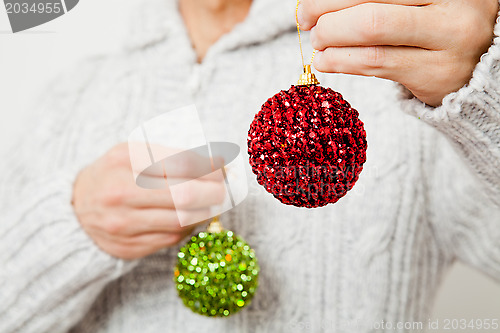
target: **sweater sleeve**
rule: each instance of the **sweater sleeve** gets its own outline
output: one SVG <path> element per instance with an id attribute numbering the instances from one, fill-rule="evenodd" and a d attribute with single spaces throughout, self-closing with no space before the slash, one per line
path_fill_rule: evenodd
<path id="1" fill-rule="evenodd" d="M 417 117 L 443 134 L 427 138 L 429 147 L 424 167 L 430 176 L 427 185 L 429 218 L 443 245 L 457 258 L 500 280 L 500 36 L 500 19 L 496 20 L 493 43 L 487 53 L 482 56 L 469 83 L 459 90 L 444 97 L 441 107 L 433 108 L 421 102 L 404 89 L 400 97 L 404 111 Z"/>
<path id="2" fill-rule="evenodd" d="M 75 125 L 71 118 L 79 118 L 76 112 L 78 100 L 84 94 L 86 83 L 81 73 L 72 73 L 68 79 L 59 80 L 49 91 L 45 102 L 26 119 L 23 139 L 12 148 L 2 159 L 0 183 L 0 207 L 2 212 L 0 219 L 0 332 L 10 333 L 15 332 L 66 332 L 84 316 L 103 288 L 111 281 L 131 270 L 137 262 L 116 259 L 101 251 L 80 226 L 71 204 L 73 183 L 79 170 L 92 161 L 88 158 L 74 152 L 80 141 L 85 139 L 85 122 Z M 86 68 L 88 75 L 93 72 Z"/>

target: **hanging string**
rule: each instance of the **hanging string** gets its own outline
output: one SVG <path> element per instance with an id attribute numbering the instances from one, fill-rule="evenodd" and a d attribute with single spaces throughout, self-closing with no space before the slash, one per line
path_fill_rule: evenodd
<path id="1" fill-rule="evenodd" d="M 303 52 L 301 40 L 300 27 L 298 20 L 298 9 L 300 1 L 301 0 L 297 0 L 296 10 L 295 14 L 296 18 L 296 22 L 298 35 L 300 51 L 301 54 L 302 66 L 305 67 Z"/>
<path id="2" fill-rule="evenodd" d="M 299 43 L 300 50 L 302 63 L 303 67 L 305 67 L 304 57 L 303 52 L 301 39 L 300 26 L 298 20 L 298 9 L 300 1 L 301 0 L 297 0 L 296 10 L 295 14 L 296 18 L 296 22 L 298 35 Z M 310 62 L 311 64 L 312 65 L 316 51 L 317 50 L 313 50 L 313 52 L 312 57 Z"/>

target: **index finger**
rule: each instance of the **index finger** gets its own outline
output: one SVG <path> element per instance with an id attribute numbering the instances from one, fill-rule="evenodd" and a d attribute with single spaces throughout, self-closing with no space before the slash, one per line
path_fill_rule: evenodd
<path id="1" fill-rule="evenodd" d="M 216 156 L 212 157 L 206 157 L 191 151 L 183 151 L 157 162 L 144 170 L 140 173 L 146 176 L 165 178 L 188 178 L 206 180 L 218 180 L 222 182 L 223 178 L 220 178 L 218 170 L 224 166 L 224 158 Z"/>
<path id="2" fill-rule="evenodd" d="M 222 181 L 223 177 L 220 176 L 221 172 L 215 172 L 224 166 L 224 158 L 217 156 L 211 156 L 208 146 L 200 147 L 188 150 L 181 150 L 159 145 L 148 145 L 149 154 L 144 153 L 145 149 L 138 145 L 140 149 L 136 148 L 136 145 L 130 145 L 133 172 L 136 177 L 177 178 L 186 178 Z"/>
<path id="3" fill-rule="evenodd" d="M 324 14 L 338 11 L 365 3 L 380 3 L 410 6 L 423 6 L 431 4 L 434 1 L 416 0 L 338 0 L 334 1 L 328 0 L 300 0 L 298 11 L 298 19 L 301 30 L 309 30 L 316 25 L 317 20 Z"/>

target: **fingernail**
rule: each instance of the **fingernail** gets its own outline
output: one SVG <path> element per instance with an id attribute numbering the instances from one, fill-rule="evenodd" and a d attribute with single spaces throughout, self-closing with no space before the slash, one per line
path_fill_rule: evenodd
<path id="1" fill-rule="evenodd" d="M 316 68 L 314 65 L 314 63 L 320 63 L 321 61 L 322 55 L 323 57 L 323 52 L 321 51 L 316 51 L 314 58 L 313 65 Z"/>
<path id="2" fill-rule="evenodd" d="M 300 26 L 302 27 L 305 23 L 302 10 L 302 4 L 300 3 L 298 7 L 297 18 L 299 25 Z"/>
<path id="3" fill-rule="evenodd" d="M 315 31 L 315 27 L 314 26 L 311 30 L 310 35 L 310 42 L 313 47 L 315 47 L 316 37 Z"/>

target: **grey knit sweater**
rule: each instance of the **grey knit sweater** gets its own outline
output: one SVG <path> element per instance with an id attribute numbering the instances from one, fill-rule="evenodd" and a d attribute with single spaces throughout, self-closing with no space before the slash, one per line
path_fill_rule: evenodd
<path id="1" fill-rule="evenodd" d="M 257 184 L 248 166 L 250 195 L 241 205 L 221 217 L 225 226 L 244 237 L 255 249 L 261 264 L 260 287 L 251 305 L 238 314 L 223 320 L 198 316 L 182 305 L 171 279 L 178 248 L 170 248 L 138 261 L 121 261 L 102 252 L 81 228 L 71 206 L 72 185 L 78 171 L 118 143 L 126 141 L 129 133 L 144 121 L 172 109 L 195 102 L 209 140 L 237 142 L 245 152 L 247 131 L 254 115 L 267 98 L 296 82 L 301 68 L 293 16 L 294 0 L 255 0 L 248 19 L 218 41 L 199 65 L 174 2 L 165 0 L 145 0 L 124 54 L 91 60 L 51 84 L 45 101 L 32 110 L 28 134 L 2 161 L 0 243 L 0 333 L 115 332 L 367 332 L 378 331 L 382 321 L 395 326 L 400 322 L 423 322 L 424 327 L 443 275 L 455 260 L 463 261 L 500 281 L 500 36 L 500 27 L 497 23 L 494 43 L 478 65 L 469 84 L 445 98 L 440 108 L 429 108 L 392 82 L 377 79 L 338 75 L 318 75 L 322 84 L 342 93 L 359 112 L 366 127 L 369 145 L 365 167 L 355 188 L 336 204 L 318 209 L 301 209 L 281 204 Z M 397 332 L 408 330 L 399 328 L 386 331 Z"/>

